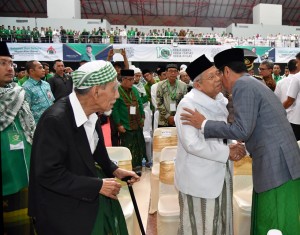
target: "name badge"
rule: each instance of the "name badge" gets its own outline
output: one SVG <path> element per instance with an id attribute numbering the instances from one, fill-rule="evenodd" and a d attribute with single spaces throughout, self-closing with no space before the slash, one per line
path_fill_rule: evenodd
<path id="1" fill-rule="evenodd" d="M 130 106 L 130 113 L 131 115 L 135 115 L 136 113 L 136 107 L 134 106 Z"/>
<path id="2" fill-rule="evenodd" d="M 171 103 L 170 104 L 170 110 L 171 112 L 176 111 L 176 104 L 177 103 L 173 102 Z"/>
<path id="3" fill-rule="evenodd" d="M 24 143 L 22 139 L 22 136 L 16 131 L 9 131 L 8 133 L 8 137 L 10 148 L 10 150 L 15 150 L 24 149 Z"/>
<path id="4" fill-rule="evenodd" d="M 53 99 L 52 98 L 52 94 L 51 91 L 47 91 L 47 95 L 49 100 Z"/>

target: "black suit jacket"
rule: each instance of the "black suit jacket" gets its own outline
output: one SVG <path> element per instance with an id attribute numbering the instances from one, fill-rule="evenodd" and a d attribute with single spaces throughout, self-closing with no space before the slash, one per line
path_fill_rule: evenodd
<path id="1" fill-rule="evenodd" d="M 110 161 L 104 143 L 102 131 L 98 121 L 96 127 L 99 138 L 99 142 L 93 155 L 92 155 L 87 138 L 84 127 L 77 127 L 75 121 L 74 115 L 68 96 L 58 101 L 43 114 L 37 126 L 33 140 L 30 173 L 29 194 L 29 215 L 36 218 L 36 225 L 39 235 L 67 235 L 71 234 L 76 235 L 90 235 L 94 226 L 99 204 L 98 199 L 100 190 L 102 186 L 102 181 L 97 176 L 95 168 L 95 160 L 100 165 L 108 177 L 114 177 L 112 173 L 118 167 Z"/>

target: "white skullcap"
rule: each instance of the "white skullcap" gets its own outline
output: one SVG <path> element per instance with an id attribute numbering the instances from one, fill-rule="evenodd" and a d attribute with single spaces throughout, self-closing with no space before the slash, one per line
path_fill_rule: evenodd
<path id="1" fill-rule="evenodd" d="M 187 65 L 183 64 L 180 66 L 180 70 L 185 70 L 187 67 Z"/>
<path id="2" fill-rule="evenodd" d="M 138 68 L 136 67 L 132 70 L 134 70 L 134 74 L 139 73 L 141 73 L 141 70 Z"/>

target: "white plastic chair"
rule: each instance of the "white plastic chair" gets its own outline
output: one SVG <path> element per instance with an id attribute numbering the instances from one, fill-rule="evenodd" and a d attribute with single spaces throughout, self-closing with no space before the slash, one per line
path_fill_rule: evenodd
<path id="1" fill-rule="evenodd" d="M 251 226 L 251 217 L 252 195 L 253 188 L 252 177 L 252 160 L 250 157 L 246 157 L 241 160 L 234 163 L 233 189 L 233 212 L 234 230 L 234 234 L 243 235 L 249 235 Z"/>
<path id="2" fill-rule="evenodd" d="M 129 192 L 126 182 L 119 182 L 123 185 L 118 195 L 118 199 L 122 208 L 123 213 L 125 218 L 128 231 L 129 235 L 135 235 L 139 234 L 139 229 L 138 224 L 133 205 Z M 112 161 L 121 168 L 128 170 L 131 170 L 132 168 L 131 162 L 132 158 L 130 150 L 128 148 L 119 146 L 121 147 L 106 147 L 109 156 Z"/>
<path id="3" fill-rule="evenodd" d="M 159 111 L 157 109 L 154 113 L 153 127 L 153 131 L 156 131 L 154 130 L 158 128 Z"/>
<path id="4" fill-rule="evenodd" d="M 148 161 L 152 161 L 152 125 L 152 112 L 148 106 L 145 109 L 144 107 L 145 118 L 143 130 L 143 133 L 146 145 L 146 152 L 148 160 Z"/>
<path id="5" fill-rule="evenodd" d="M 174 185 L 174 170 L 175 172 L 174 160 L 176 156 L 177 150 L 177 146 L 173 146 L 171 147 L 166 147 L 162 149 L 161 153 L 160 162 L 159 191 L 159 195 L 157 215 L 157 229 L 158 235 L 173 234 L 177 234 L 177 232 L 180 220 L 179 216 L 180 212 L 178 196 L 178 191 Z"/>
<path id="6" fill-rule="evenodd" d="M 171 146 L 177 146 L 177 134 L 176 127 L 166 127 L 164 128 L 158 128 L 154 130 L 153 139 L 153 156 L 152 154 L 153 162 L 153 166 L 151 170 L 150 183 L 151 187 L 150 202 L 149 213 L 152 214 L 156 212 L 157 210 L 158 201 L 159 181 L 159 160 L 161 151 L 164 147 Z"/>
<path id="7" fill-rule="evenodd" d="M 177 150 L 177 146 L 170 147 L 166 147 L 162 149 L 161 154 L 160 161 L 159 184 L 159 194 L 157 210 L 157 235 L 172 234 L 177 234 L 178 227 L 179 223 L 179 217 L 180 211 L 178 197 L 178 191 L 174 185 L 174 179 L 175 163 L 174 161 L 176 156 Z"/>

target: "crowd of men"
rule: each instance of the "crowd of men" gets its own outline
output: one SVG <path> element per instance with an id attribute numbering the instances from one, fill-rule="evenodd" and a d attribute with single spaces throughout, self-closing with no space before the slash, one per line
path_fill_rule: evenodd
<path id="1" fill-rule="evenodd" d="M 227 34 L 226 32 L 221 33 L 196 33 L 189 29 L 182 29 L 178 30 L 169 28 L 165 29 L 152 29 L 147 32 L 143 32 L 137 28 L 130 27 L 130 29 L 117 27 L 109 29 L 105 29 L 100 27 L 89 31 L 85 29 L 78 31 L 71 29 L 66 29 L 62 26 L 58 29 L 52 29 L 52 27 L 35 27 L 31 30 L 30 26 L 15 27 L 1 25 L 0 28 L 0 41 L 24 43 L 99 43 L 109 44 L 116 43 L 120 43 L 125 44 L 129 43 L 140 44 L 169 44 L 173 43 L 193 45 L 221 45 L 228 44 L 232 46 L 240 45 L 282 47 L 299 47 L 299 35 L 295 34 L 282 35 L 281 33 L 274 35 L 271 34 L 266 37 L 262 37 L 259 33 L 250 37 L 234 37 L 231 33 Z"/>
<path id="2" fill-rule="evenodd" d="M 153 71 L 146 69 L 141 70 L 133 65 L 129 66 L 125 49 L 121 53 L 124 59 L 124 64 L 118 62 L 114 63 L 119 79 L 120 84 L 122 84 L 121 73 L 121 69 L 132 69 L 133 82 L 133 86 L 137 88 L 144 107 L 149 104 L 149 108 L 154 113 L 157 109 L 160 113 L 159 126 L 175 126 L 173 119 L 175 112 L 174 107 L 176 107 L 185 94 L 192 89 L 193 83 L 185 70 L 187 66 L 183 64 L 178 69 L 176 64 L 169 64 L 166 66 L 159 66 Z M 47 103 L 43 109 L 39 108 L 41 113 L 55 101 L 66 96 L 72 92 L 73 83 L 72 80 L 72 74 L 73 70 L 69 67 L 65 67 L 62 60 L 55 60 L 51 72 L 49 64 L 36 61 L 28 61 L 25 67 L 20 67 L 15 69 L 16 74 L 14 80 L 30 94 L 39 98 L 34 99 L 28 95 L 26 96 L 29 101 L 33 100 L 40 106 L 45 102 Z M 277 94 L 282 85 L 286 83 L 292 75 L 298 73 L 298 68 L 295 64 L 297 59 L 295 59 L 288 62 L 284 72 L 282 72 L 279 64 L 275 64 L 271 61 L 265 60 L 260 63 L 257 74 L 255 75 L 253 63 L 247 65 L 249 73 L 264 83 L 273 91 Z M 46 84 L 45 90 L 41 93 L 32 91 L 34 85 L 33 81 L 34 79 L 42 84 Z M 114 51 L 110 49 L 107 60 L 110 61 L 113 57 Z M 44 102 L 40 102 L 41 94 L 45 95 Z M 285 91 L 280 93 L 283 97 L 288 88 L 285 84 Z M 294 104 L 289 102 L 288 108 Z M 87 62 L 84 59 L 81 64 Z M 115 146 L 117 141 L 112 142 Z M 294 67 L 290 66 L 294 63 Z M 296 124 L 300 124 L 299 120 Z M 297 97 L 295 94 L 293 98 Z M 41 85 L 43 88 L 45 85 Z"/>
<path id="3" fill-rule="evenodd" d="M 38 124 L 38 137 L 42 138 L 41 143 L 45 144 L 43 138 L 53 145 L 58 134 L 50 130 L 49 122 L 57 123 L 63 130 L 64 124 L 58 123 L 55 115 L 59 114 L 59 118 L 67 118 L 61 112 L 63 108 L 70 108 L 65 97 L 70 97 L 72 109 L 80 104 L 89 111 L 101 107 L 101 112 L 91 120 L 91 125 L 99 124 L 98 118 L 105 115 L 109 116 L 112 144 L 116 146 L 126 146 L 132 153 L 132 167 L 138 170 L 142 165 L 143 157 L 151 162 L 151 157 L 147 156 L 143 131 L 145 112 L 159 112 L 158 127 L 175 127 L 179 121 L 178 114 L 176 119 L 177 108 L 183 98 L 196 87 L 201 91 L 203 87 L 198 84 L 192 84 L 198 81 L 187 68 L 184 64 L 179 67 L 174 63 L 170 63 L 165 66 L 158 66 L 155 70 L 145 69 L 141 70 L 134 66 L 129 66 L 125 49 L 120 52 L 124 59 L 124 64 L 113 63 L 113 70 L 110 63 L 103 61 L 99 64 L 96 60 L 80 66 L 76 71 L 65 67 L 62 60 L 54 60 L 54 74 L 49 73 L 49 64 L 40 62 L 36 60 L 28 61 L 25 67 L 16 68 L 14 82 L 5 81 L 1 86 L 5 88 L 8 86 L 23 93 L 17 113 L 26 111 L 30 114 L 26 119 L 23 115 L 17 116 L 16 127 L 11 127 L 11 130 L 23 128 L 25 137 L 29 145 L 32 143 L 33 131 Z M 259 66 L 259 75 L 254 76 L 271 90 L 275 92 L 287 113 L 287 117 L 292 127 L 296 140 L 300 140 L 300 120 L 299 116 L 300 106 L 300 52 L 294 58 L 288 62 L 285 73 L 281 76 L 280 66 L 269 61 L 262 61 Z M 66 176 L 64 172 L 54 168 L 58 167 L 62 160 L 57 158 L 55 163 L 49 157 L 49 164 L 53 164 L 52 168 L 47 165 L 43 165 L 44 169 L 38 169 L 50 171 L 54 178 L 56 171 L 65 176 L 71 183 L 71 179 Z M 64 189 L 54 185 L 58 182 L 49 182 L 45 171 L 45 178 L 36 180 L 42 180 L 50 189 L 63 194 L 69 194 Z M 97 128 L 97 137 L 85 127 L 89 139 L 88 141 L 93 152 L 98 150 L 93 142 L 102 136 Z M 234 63 L 225 69 L 220 64 L 218 68 L 222 72 L 224 77 L 240 69 Z M 35 164 L 37 168 L 37 163 L 42 164 L 38 158 L 38 153 L 44 153 L 48 156 L 38 144 L 34 148 Z M 12 59 L 8 61 L 2 60 L 0 66 L 10 67 L 10 76 L 14 73 Z M 67 139 L 62 143 L 57 145 L 61 155 L 65 152 L 63 144 L 70 145 Z M 112 173 L 116 168 L 111 165 L 108 176 L 122 178 L 119 174 Z M 220 73 L 215 73 L 207 78 L 210 82 L 216 77 L 221 77 Z M 53 139 L 45 138 L 43 132 L 49 130 L 49 135 L 53 134 Z M 250 73 L 253 69 L 253 60 L 246 66 Z M 106 60 L 110 61 L 114 54 L 111 49 Z M 111 98 L 106 92 L 109 88 L 115 92 Z M 198 128 L 203 126 L 193 123 L 193 119 L 188 119 L 190 123 Z M 109 195 L 113 198 L 117 195 L 100 191 L 104 195 Z M 21 187 L 11 192 L 19 194 L 21 189 L 26 183 Z M 98 99 L 100 92 L 102 102 L 107 102 L 107 108 Z M 223 93 L 230 99 L 230 89 Z M 78 168 L 71 163 L 65 167 L 74 167 L 75 172 Z M 54 196 L 50 192 L 49 196 L 57 199 L 64 196 Z M 40 192 L 35 192 L 36 197 L 44 189 L 40 186 Z M 87 222 L 88 228 L 92 231 L 92 224 Z M 44 231 L 43 225 L 39 223 L 40 231 Z M 127 173 L 133 177 L 139 178 L 133 173 Z M 37 213 L 38 209 L 35 205 L 33 213 Z M 114 86 L 114 77 L 118 79 Z M 112 108 L 112 113 L 105 113 Z M 82 198 L 82 200 L 92 200 L 89 198 Z M 217 134 L 213 133 L 208 137 L 212 137 Z M 79 117 L 75 123 L 81 122 Z M 115 185 L 117 193 L 119 187 Z M 0 76 L 6 77 L 7 73 Z M 205 91 L 209 94 L 209 88 Z M 67 134 L 73 135 L 66 130 Z M 97 212 L 93 211 L 95 217 Z M 6 56 L 10 56 L 8 51 Z M 107 167 L 110 163 L 105 163 Z M 121 176 L 128 174 L 122 173 Z"/>

